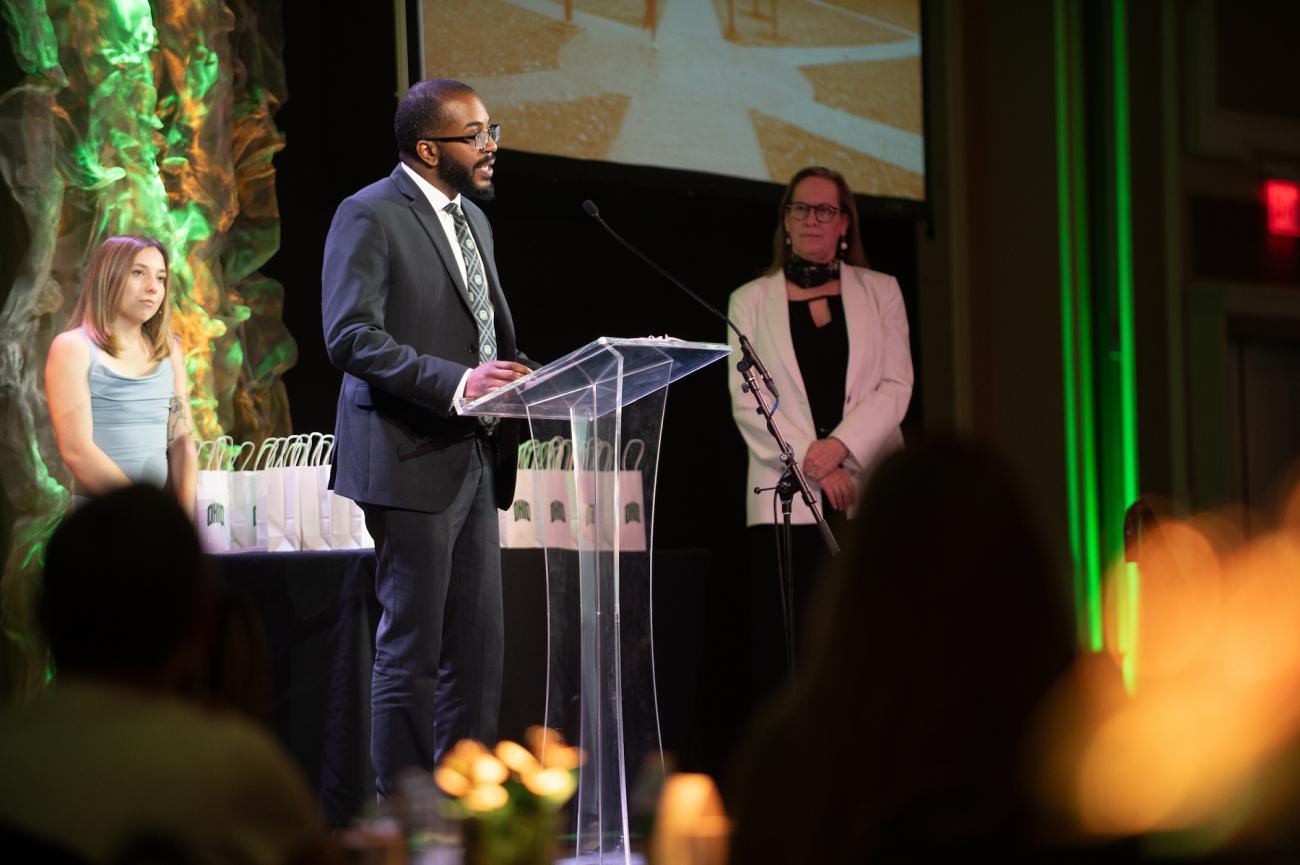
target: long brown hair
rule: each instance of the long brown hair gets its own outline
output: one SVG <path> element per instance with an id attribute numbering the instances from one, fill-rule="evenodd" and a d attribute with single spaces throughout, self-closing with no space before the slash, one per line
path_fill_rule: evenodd
<path id="1" fill-rule="evenodd" d="M 858 215 L 853 194 L 843 175 L 832 169 L 820 166 L 808 166 L 796 172 L 785 189 L 778 210 L 778 217 L 774 236 L 772 261 L 765 273 L 770 275 L 782 271 L 792 255 L 792 249 L 788 243 L 784 225 L 785 208 L 791 201 L 795 189 L 802 180 L 812 176 L 831 180 L 836 185 L 840 201 L 840 209 L 848 216 L 849 224 L 846 233 L 848 247 L 843 258 L 844 263 L 864 268 L 868 267 L 860 236 Z"/>
<path id="2" fill-rule="evenodd" d="M 120 349 L 111 327 L 135 258 L 141 250 L 151 247 L 159 251 L 168 270 L 167 286 L 156 313 L 143 325 L 143 332 L 150 346 L 152 360 L 160 360 L 168 356 L 170 349 L 170 273 L 169 258 L 162 244 L 153 238 L 135 235 L 121 235 L 106 238 L 94 252 L 87 267 L 83 289 L 68 319 L 71 327 L 81 326 L 93 342 L 110 356 L 118 357 Z"/>

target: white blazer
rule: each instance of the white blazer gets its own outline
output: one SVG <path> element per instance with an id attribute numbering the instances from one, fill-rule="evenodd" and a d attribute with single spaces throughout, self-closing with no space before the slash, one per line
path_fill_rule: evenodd
<path id="1" fill-rule="evenodd" d="M 881 458 L 904 444 L 900 426 L 910 401 L 913 382 L 906 311 L 896 278 L 875 271 L 844 265 L 841 270 L 841 295 L 849 341 L 843 420 L 832 432 L 850 451 L 843 465 L 860 487 Z M 793 348 L 784 274 L 780 272 L 746 283 L 730 295 L 729 317 L 749 336 L 781 395 L 775 420 L 801 463 L 816 434 L 808 397 Z M 777 448 L 757 410 L 752 396 L 741 391 L 742 379 L 733 362 L 740 359 L 738 338 L 730 330 L 727 336 L 734 352 L 728 376 L 734 419 L 749 449 L 748 479 L 746 488 L 747 526 L 773 523 L 772 493 L 753 494 L 754 486 L 774 487 L 783 471 Z M 812 513 L 796 495 L 791 516 L 793 524 L 812 524 Z"/>

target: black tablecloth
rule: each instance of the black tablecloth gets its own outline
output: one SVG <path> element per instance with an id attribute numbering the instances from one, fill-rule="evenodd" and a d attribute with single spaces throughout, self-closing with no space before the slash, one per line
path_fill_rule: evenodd
<path id="1" fill-rule="evenodd" d="M 369 757 L 369 691 L 374 635 L 380 612 L 374 594 L 374 558 L 371 551 L 335 551 L 282 554 L 242 553 L 214 557 L 225 588 L 247 595 L 262 617 L 270 647 L 274 693 L 272 725 L 319 793 L 324 814 L 331 825 L 342 825 L 375 796 Z M 664 750 L 681 753 L 699 724 L 699 695 L 709 553 L 699 549 L 655 552 L 655 664 Z M 546 624 L 545 554 L 540 550 L 502 550 L 505 615 L 505 679 L 499 731 L 502 738 L 521 739 L 525 727 L 543 721 L 545 692 Z"/>

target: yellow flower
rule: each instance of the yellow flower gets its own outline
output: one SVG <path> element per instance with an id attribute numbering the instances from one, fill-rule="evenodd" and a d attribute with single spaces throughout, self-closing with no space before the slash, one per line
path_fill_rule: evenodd
<path id="1" fill-rule="evenodd" d="M 496 745 L 495 755 L 508 768 L 524 779 L 541 770 L 541 765 L 535 756 L 522 746 L 512 741 L 503 740 Z"/>
<path id="2" fill-rule="evenodd" d="M 532 794 L 556 803 L 563 803 L 572 795 L 576 788 L 577 782 L 573 772 L 568 770 L 556 768 L 547 768 L 523 778 L 524 785 Z"/>
<path id="3" fill-rule="evenodd" d="M 567 771 L 577 769 L 583 761 L 583 752 L 575 747 L 550 747 L 547 751 L 542 762 L 547 769 L 553 768 Z"/>
<path id="4" fill-rule="evenodd" d="M 476 741 L 462 740 L 446 753 L 433 775 L 437 786 L 470 812 L 485 813 L 500 809 L 508 803 L 510 794 L 504 786 L 513 772 L 531 795 L 559 805 L 569 799 L 576 790 L 577 780 L 573 771 L 581 761 L 581 750 L 566 745 L 560 733 L 541 727 L 529 728 L 526 734 L 533 752 L 513 742 L 503 740 L 495 747 L 495 754 Z"/>
<path id="5" fill-rule="evenodd" d="M 525 737 L 529 748 L 534 754 L 539 754 L 545 747 L 558 746 L 563 747 L 566 743 L 563 736 L 559 731 L 540 725 L 529 726 L 525 733 Z"/>
<path id="6" fill-rule="evenodd" d="M 471 787 L 469 779 L 459 772 L 446 766 L 441 766 L 434 770 L 434 779 L 437 786 L 450 796 L 454 798 L 460 798 L 464 796 L 470 791 Z"/>
<path id="7" fill-rule="evenodd" d="M 487 749 L 479 742 L 469 739 L 465 739 L 460 741 L 442 757 L 440 764 L 457 772 L 466 777 L 471 777 L 472 768 L 476 760 L 480 757 L 488 754 Z"/>
<path id="8" fill-rule="evenodd" d="M 500 785 L 508 779 L 508 770 L 502 762 L 489 753 L 485 752 L 473 759 L 469 776 L 475 785 Z"/>
<path id="9" fill-rule="evenodd" d="M 559 732 L 545 727 L 532 726 L 525 733 L 531 750 L 545 768 L 555 768 L 569 770 L 577 768 L 582 763 L 582 752 L 576 748 L 567 746 L 563 737 Z"/>
<path id="10" fill-rule="evenodd" d="M 499 784 L 488 784 L 475 786 L 463 800 L 466 807 L 475 812 L 484 813 L 496 810 L 504 806 L 508 800 L 508 794 L 505 788 Z"/>

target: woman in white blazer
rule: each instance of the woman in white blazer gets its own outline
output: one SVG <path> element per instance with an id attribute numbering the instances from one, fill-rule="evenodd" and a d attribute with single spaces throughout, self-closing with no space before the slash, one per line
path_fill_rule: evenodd
<path id="1" fill-rule="evenodd" d="M 863 483 L 879 459 L 903 445 L 900 425 L 910 401 L 913 378 L 906 311 L 896 278 L 867 269 L 853 195 L 842 175 L 830 169 L 810 166 L 797 172 L 783 193 L 772 262 L 766 274 L 731 293 L 728 315 L 751 339 L 781 395 L 776 420 L 822 500 L 820 505 L 833 526 L 852 514 Z M 734 418 L 749 451 L 746 497 L 750 572 L 748 590 L 756 696 L 763 699 L 782 678 L 787 667 L 776 539 L 772 524 L 781 518 L 770 494 L 754 495 L 754 487 L 774 487 L 784 470 L 774 443 L 733 365 L 729 379 Z M 797 632 L 816 574 L 825 563 L 824 548 L 810 511 L 796 495 L 793 506 L 794 621 Z M 735 336 L 729 332 L 732 348 L 739 351 Z"/>

